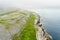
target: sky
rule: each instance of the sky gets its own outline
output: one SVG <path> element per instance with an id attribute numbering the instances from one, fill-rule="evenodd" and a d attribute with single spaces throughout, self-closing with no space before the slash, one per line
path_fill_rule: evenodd
<path id="1" fill-rule="evenodd" d="M 15 8 L 28 9 L 28 10 L 36 12 L 40 15 L 44 17 L 54 19 L 55 18 L 59 18 L 60 16 L 59 17 L 60 13 L 60 0 L 0 0 L 0 9 L 3 8 L 4 9 L 8 8 L 9 10 L 10 7 Z M 53 16 L 53 17 L 52 18 L 52 16 Z"/>
<path id="2" fill-rule="evenodd" d="M 3 7 L 1 6 L 7 7 L 5 6 L 10 7 L 15 7 L 23 8 L 27 9 L 25 8 L 32 9 L 60 9 L 60 0 L 0 0 L 0 6 Z"/>

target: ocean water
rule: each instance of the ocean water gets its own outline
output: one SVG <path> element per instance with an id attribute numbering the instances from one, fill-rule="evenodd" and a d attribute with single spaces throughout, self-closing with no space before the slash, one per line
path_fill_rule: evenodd
<path id="1" fill-rule="evenodd" d="M 60 40 L 60 9 L 44 9 L 46 10 L 42 10 L 41 15 L 42 15 L 41 20 L 41 21 L 43 25 L 43 26 L 47 32 L 51 35 L 53 39 L 51 40 Z M 40 14 L 40 13 L 39 12 L 39 14 Z M 43 16 L 43 14 L 44 14 L 44 15 Z"/>

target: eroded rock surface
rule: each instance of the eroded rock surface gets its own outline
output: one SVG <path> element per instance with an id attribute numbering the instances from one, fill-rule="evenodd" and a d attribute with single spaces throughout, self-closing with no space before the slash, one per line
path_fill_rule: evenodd
<path id="1" fill-rule="evenodd" d="M 13 11 L 9 10 L 11 11 L 6 12 L 2 14 L 1 12 L 0 17 L 0 40 L 51 40 L 51 36 L 46 33 L 48 32 L 44 32 L 46 31 L 42 28 L 42 24 L 40 24 L 40 16 L 33 12 L 31 12 L 24 10 L 11 10 Z"/>

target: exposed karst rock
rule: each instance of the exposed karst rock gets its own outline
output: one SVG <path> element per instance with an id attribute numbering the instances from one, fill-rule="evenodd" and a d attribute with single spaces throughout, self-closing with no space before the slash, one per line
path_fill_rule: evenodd
<path id="1" fill-rule="evenodd" d="M 44 32 L 46 31 L 42 28 L 42 24 L 40 24 L 40 16 L 33 12 L 31 12 L 24 10 L 11 10 L 7 12 L 5 12 L 0 14 L 0 40 L 51 40 L 51 36 L 46 33 L 48 32 Z"/>

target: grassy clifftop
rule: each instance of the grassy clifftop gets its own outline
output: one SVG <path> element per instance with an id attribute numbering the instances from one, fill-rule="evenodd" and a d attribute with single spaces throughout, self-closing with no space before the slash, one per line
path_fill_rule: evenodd
<path id="1" fill-rule="evenodd" d="M 30 16 L 25 25 L 24 26 L 24 27 L 20 33 L 18 37 L 17 34 L 13 36 L 13 40 L 36 40 L 36 32 L 34 27 L 35 15 L 31 14 L 30 15 Z"/>

